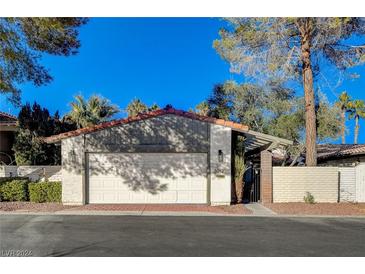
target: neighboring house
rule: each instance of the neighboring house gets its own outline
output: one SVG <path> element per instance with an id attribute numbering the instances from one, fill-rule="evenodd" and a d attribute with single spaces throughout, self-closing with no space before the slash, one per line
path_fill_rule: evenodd
<path id="1" fill-rule="evenodd" d="M 317 166 L 355 166 L 361 163 L 365 163 L 365 144 L 317 144 Z M 286 157 L 285 151 L 281 149 L 275 149 L 273 152 L 273 164 L 276 166 L 281 166 L 284 160 L 286 160 L 285 166 L 290 165 L 293 160 L 292 158 L 286 159 Z M 305 154 L 303 153 L 296 161 L 296 162 L 293 166 L 305 166 Z"/>
<path id="2" fill-rule="evenodd" d="M 14 116 L 10 114 L 3 112 L 0 111 L 0 165 L 2 165 L 7 164 L 5 165 L 12 164 L 12 163 L 14 159 L 14 154 L 12 150 L 13 145 L 15 138 L 15 133 L 17 130 L 17 118 Z"/>
<path id="3" fill-rule="evenodd" d="M 317 146 L 317 151 L 318 165 L 323 166 L 354 166 L 360 163 L 365 163 L 365 144 L 326 144 Z"/>
<path id="4" fill-rule="evenodd" d="M 98 125 L 44 138 L 47 143 L 62 143 L 62 199 L 64 204 L 107 203 L 163 203 L 208 204 L 214 205 L 231 204 L 231 189 L 234 166 L 233 155 L 235 139 L 240 135 L 246 137 L 245 146 L 247 154 L 256 154 L 263 150 L 290 145 L 293 142 L 249 130 L 247 126 L 232 122 L 199 115 L 171 108 L 165 108 L 133 117 L 104 123 Z"/>

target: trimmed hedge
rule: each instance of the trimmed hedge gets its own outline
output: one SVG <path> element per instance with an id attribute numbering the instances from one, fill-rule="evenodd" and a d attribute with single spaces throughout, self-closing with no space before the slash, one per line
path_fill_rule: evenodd
<path id="1" fill-rule="evenodd" d="M 46 202 L 61 202 L 62 191 L 62 187 L 61 182 L 37 182 L 33 183 L 29 183 L 28 185 L 29 191 L 29 197 L 31 202 L 41 203 Z"/>
<path id="2" fill-rule="evenodd" d="M 0 183 L 0 201 L 27 201 L 29 196 L 28 195 L 28 186 L 29 180 L 27 179 L 16 179 L 10 178 L 6 180 L 2 180 Z"/>

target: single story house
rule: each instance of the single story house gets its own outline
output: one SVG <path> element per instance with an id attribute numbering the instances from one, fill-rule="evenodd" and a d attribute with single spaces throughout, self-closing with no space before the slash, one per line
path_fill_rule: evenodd
<path id="1" fill-rule="evenodd" d="M 355 166 L 361 163 L 365 163 L 365 144 L 322 144 L 317 146 L 317 157 L 319 166 Z"/>
<path id="2" fill-rule="evenodd" d="M 76 130 L 45 138 L 44 142 L 60 144 L 62 153 L 62 199 L 64 204 L 75 204 L 136 203 L 140 204 L 151 203 L 201 204 L 222 205 L 230 204 L 234 165 L 233 157 L 235 138 L 240 135 L 245 137 L 245 147 L 247 154 L 258 153 L 274 147 L 282 147 L 292 144 L 291 141 L 252 131 L 247 126 L 229 121 L 202 116 L 196 114 L 175 109 L 171 107 L 166 108 L 142 114 L 137 116 L 103 123 L 98 125 Z"/>
<path id="3" fill-rule="evenodd" d="M 0 165 L 8 165 L 12 163 L 14 159 L 14 154 L 12 150 L 15 138 L 15 133 L 17 130 L 17 118 L 11 114 L 0 111 Z"/>
<path id="4" fill-rule="evenodd" d="M 355 166 L 361 163 L 365 163 L 365 144 L 317 144 L 317 165 L 320 166 L 339 166 L 337 167 Z M 281 149 L 275 149 L 273 152 L 273 163 L 278 166 L 282 165 L 283 161 L 286 160 L 286 165 L 290 165 L 293 159 L 291 158 L 287 159 L 285 152 Z M 295 166 L 305 166 L 305 152 L 296 160 Z"/>

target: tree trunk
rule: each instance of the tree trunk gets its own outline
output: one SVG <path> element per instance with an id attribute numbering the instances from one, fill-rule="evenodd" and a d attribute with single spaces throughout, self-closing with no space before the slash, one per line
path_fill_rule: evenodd
<path id="1" fill-rule="evenodd" d="M 359 124 L 359 116 L 356 115 L 355 118 L 355 125 L 354 140 L 354 144 L 357 144 L 358 140 Z"/>
<path id="2" fill-rule="evenodd" d="M 341 130 L 342 144 L 345 144 L 346 143 L 345 138 L 345 128 L 346 116 L 345 116 L 346 114 L 345 109 L 342 109 L 341 116 L 341 123 L 342 125 Z"/>
<path id="3" fill-rule="evenodd" d="M 242 203 L 243 195 L 243 181 L 241 178 L 240 180 L 236 180 L 235 182 L 236 198 L 238 204 L 241 203 Z"/>
<path id="4" fill-rule="evenodd" d="M 303 18 L 300 24 L 299 28 L 301 35 L 301 49 L 302 69 L 303 83 L 305 98 L 305 112 L 306 134 L 306 166 L 317 166 L 316 134 L 316 119 L 314 94 L 313 85 L 313 76 L 311 60 L 311 39 L 312 23 L 310 18 Z"/>

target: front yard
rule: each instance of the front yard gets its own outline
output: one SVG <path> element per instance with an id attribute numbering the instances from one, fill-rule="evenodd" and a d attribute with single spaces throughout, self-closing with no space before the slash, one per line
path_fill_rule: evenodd
<path id="1" fill-rule="evenodd" d="M 264 206 L 281 215 L 333 215 L 346 216 L 344 215 L 353 216 L 365 216 L 365 203 L 319 203 L 313 204 L 299 203 L 276 203 L 264 204 Z"/>

